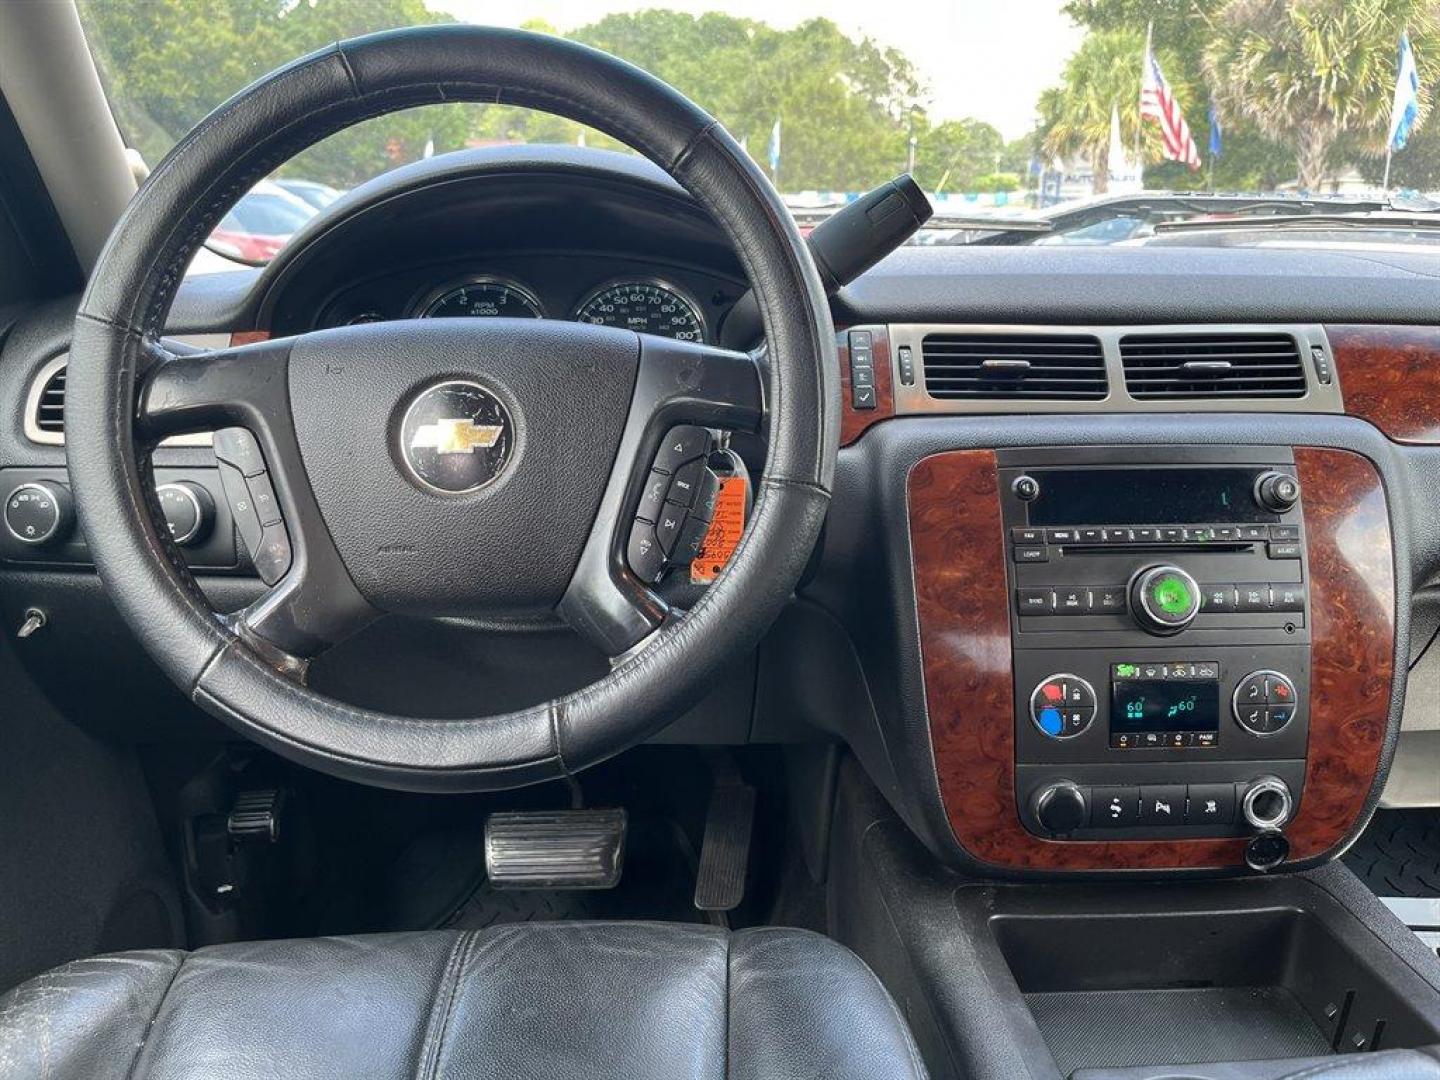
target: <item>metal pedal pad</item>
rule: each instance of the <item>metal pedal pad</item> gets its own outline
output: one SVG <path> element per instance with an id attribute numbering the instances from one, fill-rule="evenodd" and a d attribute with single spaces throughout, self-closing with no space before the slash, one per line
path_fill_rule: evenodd
<path id="1" fill-rule="evenodd" d="M 738 906 L 744 897 L 756 795 L 755 789 L 742 781 L 737 773 L 728 768 L 719 770 L 708 809 L 693 901 L 696 909 L 708 912 L 727 912 Z"/>
<path id="2" fill-rule="evenodd" d="M 623 807 L 549 811 L 495 812 L 485 822 L 485 863 L 490 886 L 500 889 L 607 889 L 617 885 L 623 869 L 627 816 Z"/>

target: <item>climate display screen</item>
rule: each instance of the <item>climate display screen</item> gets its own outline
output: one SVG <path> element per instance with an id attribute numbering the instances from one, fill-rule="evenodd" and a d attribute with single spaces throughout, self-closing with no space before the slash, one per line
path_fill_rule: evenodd
<path id="1" fill-rule="evenodd" d="M 1110 736 L 1111 745 L 1118 748 L 1214 746 L 1218 737 L 1220 713 L 1220 688 L 1217 662 L 1183 662 L 1179 663 L 1121 663 L 1112 665 Z"/>

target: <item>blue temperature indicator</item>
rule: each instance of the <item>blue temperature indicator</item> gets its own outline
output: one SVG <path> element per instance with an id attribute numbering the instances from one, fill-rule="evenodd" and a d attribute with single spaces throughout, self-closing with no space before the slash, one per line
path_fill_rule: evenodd
<path id="1" fill-rule="evenodd" d="M 1046 707 L 1039 712 L 1038 722 L 1040 727 L 1048 736 L 1059 736 L 1063 729 L 1063 720 L 1059 710 L 1052 707 Z"/>

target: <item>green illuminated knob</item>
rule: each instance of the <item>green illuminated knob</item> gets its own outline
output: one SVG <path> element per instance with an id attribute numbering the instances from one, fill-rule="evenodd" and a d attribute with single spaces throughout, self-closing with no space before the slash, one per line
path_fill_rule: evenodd
<path id="1" fill-rule="evenodd" d="M 1130 584 L 1130 609 L 1137 623 L 1147 632 L 1161 636 L 1176 634 L 1183 630 L 1193 621 L 1200 608 L 1200 589 L 1194 578 L 1184 570 L 1172 565 L 1159 565 L 1140 570 L 1133 577 Z"/>

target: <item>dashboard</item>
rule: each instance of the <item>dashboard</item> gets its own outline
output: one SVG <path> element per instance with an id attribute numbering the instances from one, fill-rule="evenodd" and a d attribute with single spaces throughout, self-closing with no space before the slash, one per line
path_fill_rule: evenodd
<path id="1" fill-rule="evenodd" d="M 1440 331 L 1433 323 L 1434 268 L 1422 257 L 1266 250 L 1040 248 L 902 248 L 833 296 L 842 389 L 841 446 L 826 531 L 796 598 L 765 642 L 671 738 L 697 741 L 796 740 L 824 732 L 847 742 L 914 832 L 950 863 L 988 872 L 1233 871 L 1246 865 L 1254 818 L 1284 827 L 1293 865 L 1326 858 L 1362 826 L 1389 776 L 1434 787 L 1425 740 L 1440 741 L 1440 649 L 1430 648 L 1440 616 Z M 187 280 L 171 314 L 169 333 L 198 348 L 378 320 L 489 317 L 576 319 L 735 347 L 731 315 L 748 288 L 741 260 L 679 187 L 638 158 L 572 148 L 487 148 L 403 167 L 349 194 L 306 227 L 270 267 Z M 42 608 L 49 626 L 22 645 L 21 656 L 69 713 L 102 716 L 117 695 L 150 702 L 144 736 L 195 735 L 197 716 L 126 642 L 86 562 L 82 528 L 70 516 L 63 539 L 33 544 L 0 535 L 0 612 L 14 627 Z M 314 670 L 315 683 L 361 705 L 468 716 L 478 694 L 507 708 L 566 688 L 544 680 L 594 674 L 585 664 L 530 664 L 515 689 L 456 626 L 412 626 Z M 0 478 L 28 492 L 14 510 L 45 535 L 64 514 L 63 371 L 73 300 L 35 310 L 5 335 L 0 390 L 14 405 L 0 432 Z M 241 607 L 264 587 L 217 455 L 232 452 L 205 439 L 155 451 L 161 502 L 206 593 L 220 610 Z M 397 699 L 395 660 L 426 675 Z M 753 473 L 763 466 L 765 445 L 731 444 Z M 462 649 L 476 664 L 437 664 Z M 687 580 L 678 607 L 704 593 Z"/>

